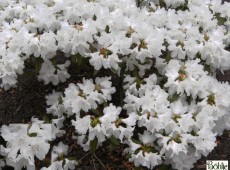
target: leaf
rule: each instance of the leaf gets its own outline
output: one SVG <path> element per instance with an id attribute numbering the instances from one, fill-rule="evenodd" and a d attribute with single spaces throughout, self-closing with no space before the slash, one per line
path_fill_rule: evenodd
<path id="1" fill-rule="evenodd" d="M 78 53 L 76 54 L 71 56 L 71 62 L 74 63 L 78 63 L 78 65 L 81 65 L 82 59 L 83 57 Z"/>
<path id="2" fill-rule="evenodd" d="M 27 78 L 29 78 L 34 75 L 32 71 L 30 70 L 25 69 L 23 73 L 23 76 Z"/>
<path id="3" fill-rule="evenodd" d="M 124 157 L 127 159 L 131 158 L 131 154 L 128 154 Z"/>
<path id="4" fill-rule="evenodd" d="M 94 76 L 98 74 L 100 70 L 95 70 L 94 68 L 94 73 L 93 74 Z"/>
<path id="5" fill-rule="evenodd" d="M 131 139 L 133 143 L 134 142 L 136 144 L 140 144 L 142 143 L 138 140 L 133 138 Z"/>
<path id="6" fill-rule="evenodd" d="M 108 33 L 110 33 L 110 29 L 108 25 L 105 27 L 105 32 Z"/>
<path id="7" fill-rule="evenodd" d="M 60 104 L 64 103 L 63 102 L 62 96 L 59 96 L 58 99 L 58 103 Z"/>
<path id="8" fill-rule="evenodd" d="M 113 136 L 112 135 L 109 139 L 110 143 L 116 146 L 120 145 L 120 143 L 118 139 Z"/>
<path id="9" fill-rule="evenodd" d="M 107 107 L 108 106 L 108 102 L 106 101 L 104 101 L 103 104 L 104 107 Z"/>
<path id="10" fill-rule="evenodd" d="M 190 95 L 191 96 L 187 96 L 186 101 L 188 102 L 189 106 L 193 100 L 192 96 Z"/>
<path id="11" fill-rule="evenodd" d="M 46 115 L 43 116 L 44 123 L 50 123 L 50 120 L 48 116 Z"/>
<path id="12" fill-rule="evenodd" d="M 40 57 L 34 59 L 35 68 L 36 72 L 39 72 L 41 68 L 43 61 L 44 60 Z"/>
<path id="13" fill-rule="evenodd" d="M 117 146 L 111 143 L 109 143 L 109 151 L 112 152 L 115 148 Z"/>
<path id="14" fill-rule="evenodd" d="M 140 167 L 135 167 L 135 170 L 141 170 L 143 169 L 139 166 Z"/>
<path id="15" fill-rule="evenodd" d="M 223 26 L 221 25 L 225 25 L 223 24 L 228 20 L 226 18 L 220 17 L 218 20 L 218 25 Z"/>
<path id="16" fill-rule="evenodd" d="M 175 93 L 171 96 L 169 96 L 168 101 L 169 99 L 170 103 L 172 103 L 176 101 L 177 101 L 180 96 L 180 94 Z"/>
<path id="17" fill-rule="evenodd" d="M 210 75 L 211 71 L 211 65 L 205 64 L 204 67 L 204 71 L 207 71 Z"/>
<path id="18" fill-rule="evenodd" d="M 94 112 L 94 115 L 99 116 L 102 114 L 96 109 L 92 109 L 90 110 L 93 114 Z"/>
<path id="19" fill-rule="evenodd" d="M 81 65 L 83 61 L 83 57 L 78 53 L 76 55 L 76 62 L 79 64 L 77 65 Z"/>
<path id="20" fill-rule="evenodd" d="M 119 63 L 119 65 L 120 69 L 121 68 L 120 72 L 120 76 L 123 77 L 125 73 L 126 66 L 126 62 L 123 62 Z"/>
<path id="21" fill-rule="evenodd" d="M 134 154 L 137 155 L 141 150 L 141 148 L 137 148 L 139 149 L 135 150 Z"/>
<path id="22" fill-rule="evenodd" d="M 98 140 L 95 136 L 94 140 L 91 141 L 89 147 L 90 145 L 90 152 L 95 153 L 95 152 L 97 148 L 98 142 Z"/>
<path id="23" fill-rule="evenodd" d="M 119 76 L 119 70 L 120 69 L 116 70 L 113 68 L 111 68 L 111 70 L 114 74 L 118 74 Z"/>
<path id="24" fill-rule="evenodd" d="M 141 3 L 145 0 L 136 0 L 136 6 L 139 7 L 140 7 Z"/>
<path id="25" fill-rule="evenodd" d="M 92 19 L 95 21 L 97 20 L 97 18 L 95 14 L 94 14 Z"/>
<path id="26" fill-rule="evenodd" d="M 31 133 L 27 135 L 30 137 L 36 137 L 37 135 L 37 133 Z"/>
<path id="27" fill-rule="evenodd" d="M 162 164 L 162 166 L 161 164 L 159 170 L 171 170 L 173 168 L 169 165 Z"/>
<path id="28" fill-rule="evenodd" d="M 70 57 L 71 63 L 76 63 L 77 61 L 77 55 L 73 55 Z"/>

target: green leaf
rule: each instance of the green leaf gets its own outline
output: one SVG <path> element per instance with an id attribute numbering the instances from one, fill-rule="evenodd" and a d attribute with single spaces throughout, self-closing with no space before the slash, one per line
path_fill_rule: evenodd
<path id="1" fill-rule="evenodd" d="M 165 0 L 159 0 L 159 4 L 163 9 L 163 7 L 166 8 L 167 7 L 164 1 Z"/>
<path id="2" fill-rule="evenodd" d="M 94 14 L 92 19 L 95 21 L 97 20 L 97 18 L 95 14 Z"/>
<path id="3" fill-rule="evenodd" d="M 120 72 L 120 76 L 123 77 L 125 73 L 126 66 L 126 62 L 123 62 L 119 63 L 119 65 L 120 69 L 121 68 Z"/>
<path id="4" fill-rule="evenodd" d="M 90 152 L 95 153 L 96 149 L 97 149 L 98 141 L 97 137 L 95 137 L 94 140 L 93 139 L 90 143 Z"/>
<path id="5" fill-rule="evenodd" d="M 108 33 L 110 33 L 110 29 L 108 25 L 105 27 L 105 32 Z"/>
<path id="6" fill-rule="evenodd" d="M 134 154 L 137 155 L 141 150 L 141 148 L 137 148 L 139 149 L 135 150 Z"/>
<path id="7" fill-rule="evenodd" d="M 93 76 L 97 75 L 98 74 L 100 70 L 95 70 L 94 68 L 94 71 Z"/>
<path id="8" fill-rule="evenodd" d="M 133 143 L 134 142 L 136 144 L 140 144 L 142 143 L 138 140 L 133 138 L 131 139 Z"/>
<path id="9" fill-rule="evenodd" d="M 140 167 L 135 167 L 135 170 L 141 170 L 143 169 L 139 166 Z"/>
<path id="10" fill-rule="evenodd" d="M 76 63 L 77 61 L 77 55 L 73 55 L 70 57 L 71 63 Z"/>
<path id="11" fill-rule="evenodd" d="M 118 74 L 118 70 L 116 70 L 113 68 L 111 68 L 111 70 L 114 74 Z"/>
<path id="12" fill-rule="evenodd" d="M 34 75 L 34 73 L 30 70 L 25 69 L 23 73 L 23 76 L 27 78 L 28 78 Z"/>
<path id="13" fill-rule="evenodd" d="M 102 115 L 101 114 L 97 109 L 93 109 L 89 110 L 95 115 L 98 116 Z"/>
<path id="14" fill-rule="evenodd" d="M 191 96 L 187 96 L 186 101 L 188 102 L 189 106 L 193 100 L 192 96 L 190 95 Z"/>
<path id="15" fill-rule="evenodd" d="M 208 71 L 206 72 L 211 73 L 211 65 L 205 64 L 204 67 L 204 71 Z"/>
<path id="16" fill-rule="evenodd" d="M 180 96 L 180 94 L 175 93 L 171 96 L 169 96 L 168 101 L 169 99 L 170 103 L 172 103 L 176 101 L 177 101 Z"/>
<path id="17" fill-rule="evenodd" d="M 171 170 L 173 168 L 169 165 L 162 164 L 161 166 L 160 164 L 159 170 Z"/>
<path id="18" fill-rule="evenodd" d="M 104 107 L 107 107 L 108 106 L 108 102 L 106 101 L 104 101 L 103 104 Z"/>
<path id="19" fill-rule="evenodd" d="M 44 123 L 50 123 L 50 120 L 48 116 L 46 115 L 43 116 Z"/>
<path id="20" fill-rule="evenodd" d="M 63 103 L 62 96 L 59 96 L 58 101 L 59 104 L 62 104 Z"/>
<path id="21" fill-rule="evenodd" d="M 228 20 L 226 18 L 220 17 L 218 20 L 218 25 L 221 25 L 219 26 L 224 25 L 224 23 Z"/>
<path id="22" fill-rule="evenodd" d="M 83 61 L 83 57 L 78 53 L 76 55 L 76 62 L 79 64 L 77 65 L 81 65 Z"/>
<path id="23" fill-rule="evenodd" d="M 136 6 L 139 7 L 140 7 L 141 3 L 145 0 L 136 0 Z"/>
<path id="24" fill-rule="evenodd" d="M 37 73 L 38 72 L 39 72 L 41 68 L 43 61 L 44 60 L 40 57 L 36 58 L 34 58 L 35 69 Z"/>
<path id="25" fill-rule="evenodd" d="M 110 143 L 116 146 L 120 145 L 120 143 L 118 139 L 113 136 L 112 135 L 109 139 Z"/>
<path id="26" fill-rule="evenodd" d="M 131 154 L 128 154 L 124 157 L 127 159 L 131 158 L 132 157 Z"/>
<path id="27" fill-rule="evenodd" d="M 109 143 L 109 151 L 112 152 L 115 148 L 117 146 L 111 143 Z"/>
<path id="28" fill-rule="evenodd" d="M 28 136 L 31 137 L 36 137 L 37 135 L 37 133 L 29 133 Z"/>
<path id="29" fill-rule="evenodd" d="M 82 65 L 81 64 L 83 57 L 78 53 L 76 54 L 71 56 L 71 62 L 74 63 L 78 63 L 78 65 Z"/>

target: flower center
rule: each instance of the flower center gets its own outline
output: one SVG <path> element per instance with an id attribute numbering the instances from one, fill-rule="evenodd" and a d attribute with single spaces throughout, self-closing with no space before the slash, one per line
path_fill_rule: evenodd
<path id="1" fill-rule="evenodd" d="M 93 128 L 97 126 L 97 125 L 101 123 L 98 117 L 93 117 L 93 119 L 91 119 L 91 125 Z"/>
<path id="2" fill-rule="evenodd" d="M 112 52 L 111 51 L 105 48 L 101 48 L 99 51 L 99 54 L 102 55 L 103 55 L 103 57 L 107 59 L 110 54 L 111 56 Z"/>
<path id="3" fill-rule="evenodd" d="M 214 94 L 210 94 L 208 97 L 207 103 L 210 105 L 215 105 L 215 98 Z"/>

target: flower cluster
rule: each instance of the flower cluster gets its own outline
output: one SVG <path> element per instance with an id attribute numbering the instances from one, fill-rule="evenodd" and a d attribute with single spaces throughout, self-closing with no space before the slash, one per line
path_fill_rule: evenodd
<path id="1" fill-rule="evenodd" d="M 6 161 L 7 165 L 10 165 L 14 167 L 14 169 L 19 170 L 26 166 L 28 170 L 29 169 L 33 169 L 35 168 L 35 164 L 34 157 L 36 156 L 39 160 L 43 160 L 48 152 L 50 148 L 50 144 L 48 142 L 55 139 L 56 138 L 56 134 L 59 130 L 52 124 L 44 124 L 44 122 L 37 119 L 32 119 L 33 122 L 29 124 L 10 124 L 9 126 L 3 125 L 1 129 L 1 135 L 6 142 L 6 147 L 2 146 L 1 147 L 1 154 L 5 156 L 6 156 Z"/>
<path id="2" fill-rule="evenodd" d="M 63 124 L 64 120 L 72 118 L 70 126 L 75 129 L 75 134 L 71 137 L 86 151 L 94 151 L 108 141 L 114 140 L 120 144 L 125 144 L 124 154 L 128 154 L 130 161 L 134 162 L 135 166 L 144 166 L 150 169 L 162 164 L 171 164 L 174 169 L 191 169 L 193 165 L 202 155 L 207 156 L 216 145 L 215 141 L 217 135 L 221 135 L 225 129 L 230 129 L 230 83 L 218 82 L 216 78 L 217 69 L 221 71 L 230 69 L 230 11 L 230 3 L 224 3 L 220 0 L 213 1 L 187 0 L 77 0 L 43 0 L 36 1 L 18 0 L 1 0 L 0 8 L 0 86 L 6 90 L 16 86 L 18 74 L 22 74 L 28 60 L 35 61 L 35 66 L 38 70 L 38 80 L 42 80 L 46 84 L 51 83 L 56 86 L 70 78 L 75 79 L 62 91 L 54 91 L 46 96 L 47 112 L 53 119 L 49 122 L 32 118 L 31 124 L 17 124 L 3 125 L 0 129 L 1 134 L 7 145 L 0 144 L 0 153 L 4 158 L 0 163 L 0 168 L 6 165 L 12 166 L 16 169 L 25 168 L 35 170 L 34 156 L 43 161 L 50 150 L 52 158 L 49 166 L 41 169 L 74 169 L 78 162 L 68 158 L 68 146 L 60 141 L 57 146 L 50 146 L 49 142 L 59 138 L 66 133 Z M 72 76 L 69 71 L 70 67 L 78 70 L 76 75 Z M 60 63 L 56 57 L 58 53 L 62 54 Z"/>

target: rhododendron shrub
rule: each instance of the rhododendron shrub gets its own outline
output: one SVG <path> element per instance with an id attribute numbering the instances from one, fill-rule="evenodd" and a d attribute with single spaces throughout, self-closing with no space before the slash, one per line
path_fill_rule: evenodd
<path id="1" fill-rule="evenodd" d="M 0 157 L 0 167 L 7 165 L 19 169 L 25 167 L 31 170 L 35 169 L 35 157 L 43 161 L 50 150 L 52 158 L 49 166 L 41 169 L 75 169 L 78 164 L 78 160 L 68 159 L 68 145 L 61 142 L 52 147 L 49 143 L 66 133 L 63 121 L 67 118 L 73 118 L 70 125 L 75 128 L 75 134 L 71 137 L 86 151 L 94 151 L 108 141 L 114 140 L 118 143 L 127 147 L 123 151 L 136 166 L 142 166 L 152 169 L 158 165 L 167 164 L 176 169 L 191 169 L 193 165 L 202 155 L 207 156 L 216 145 L 215 141 L 217 135 L 221 135 L 225 129 L 230 129 L 230 84 L 223 82 L 218 82 L 216 78 L 216 71 L 230 69 L 230 54 L 229 50 L 230 40 L 230 3 L 223 3 L 219 0 L 135 0 L 43 0 L 35 1 L 21 0 L 1 0 L 0 5 L 0 84 L 4 91 L 17 86 L 17 76 L 23 73 L 27 61 L 32 61 L 38 73 L 37 79 L 47 84 L 60 85 L 71 77 L 78 76 L 77 80 L 68 84 L 64 91 L 54 91 L 46 96 L 47 114 L 52 115 L 53 119 L 49 121 L 33 118 L 29 124 L 17 124 L 3 125 L 0 129 L 1 135 L 7 144 L 1 144 Z M 69 71 L 70 64 L 77 68 L 77 75 L 72 75 Z M 57 53 L 62 53 L 61 58 L 57 59 Z M 83 68 L 91 68 L 83 72 Z"/>

